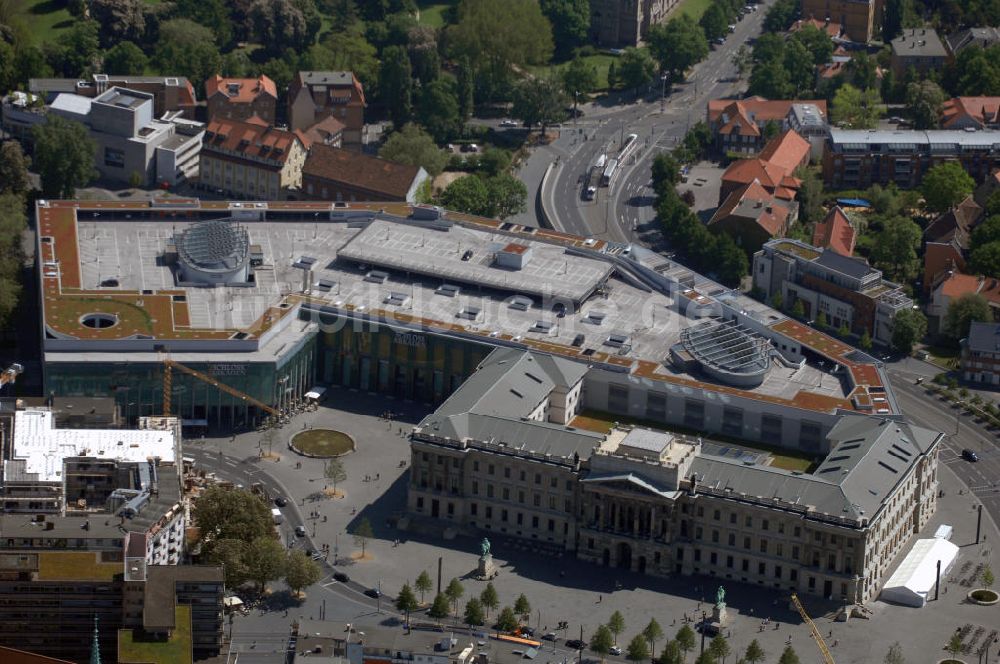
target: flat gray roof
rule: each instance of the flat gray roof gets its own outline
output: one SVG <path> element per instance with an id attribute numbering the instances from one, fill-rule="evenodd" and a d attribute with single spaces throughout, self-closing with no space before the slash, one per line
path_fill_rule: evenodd
<path id="1" fill-rule="evenodd" d="M 1000 130 L 979 130 L 975 131 L 949 130 L 851 130 L 831 128 L 830 139 L 833 144 L 872 144 L 926 146 L 975 147 L 1000 145 Z"/>

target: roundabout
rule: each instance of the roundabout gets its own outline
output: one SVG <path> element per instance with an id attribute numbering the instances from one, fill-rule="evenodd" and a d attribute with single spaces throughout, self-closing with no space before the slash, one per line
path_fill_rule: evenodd
<path id="1" fill-rule="evenodd" d="M 304 456 L 315 458 L 329 458 L 342 456 L 354 451 L 357 447 L 354 439 L 348 434 L 337 430 L 324 428 L 317 428 L 300 431 L 291 437 L 288 444 L 293 451 Z"/>

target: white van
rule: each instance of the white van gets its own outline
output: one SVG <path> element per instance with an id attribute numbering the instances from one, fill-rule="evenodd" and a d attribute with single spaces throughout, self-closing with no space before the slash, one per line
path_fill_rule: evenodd
<path id="1" fill-rule="evenodd" d="M 273 523 L 277 525 L 283 523 L 284 520 L 283 515 L 278 508 L 273 508 L 271 511 L 273 519 Z"/>

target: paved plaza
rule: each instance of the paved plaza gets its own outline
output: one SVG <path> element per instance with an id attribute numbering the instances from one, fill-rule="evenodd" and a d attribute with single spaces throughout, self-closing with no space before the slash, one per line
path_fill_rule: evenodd
<path id="1" fill-rule="evenodd" d="M 438 559 L 442 560 L 442 585 L 457 576 L 465 586 L 465 598 L 479 594 L 485 583 L 474 578 L 481 535 L 445 540 L 443 527 L 415 527 L 405 532 L 394 526 L 404 513 L 409 453 L 406 431 L 428 412 L 428 407 L 332 388 L 319 410 L 299 415 L 280 431 L 281 459 L 253 464 L 271 475 L 307 517 L 315 511 L 320 517 L 307 520 L 313 546 L 327 545 L 339 551 L 339 569 L 366 587 L 380 587 L 390 597 L 425 569 L 436 582 Z M 627 627 L 618 640 L 627 642 L 654 616 L 671 637 L 686 616 L 698 616 L 710 606 L 721 580 L 709 577 L 680 577 L 659 579 L 583 563 L 533 550 L 528 542 L 490 535 L 492 551 L 500 572 L 494 583 L 504 607 L 523 592 L 533 605 L 532 625 L 553 628 L 560 620 L 570 623 L 564 638 L 577 638 L 582 627 L 585 639 L 617 609 L 623 614 Z M 985 544 L 974 545 L 976 521 L 975 502 L 946 465 L 939 466 L 943 494 L 937 513 L 922 535 L 928 538 L 942 522 L 954 526 L 953 542 L 962 550 L 939 599 L 920 610 L 873 602 L 871 620 L 853 619 L 848 624 L 833 621 L 837 606 L 812 597 L 802 599 L 839 664 L 881 661 L 890 644 L 900 640 L 908 662 L 932 662 L 945 656 L 943 648 L 953 630 L 968 624 L 985 627 L 984 635 L 1000 626 L 1000 606 L 980 607 L 964 603 L 966 590 L 958 582 L 965 561 L 997 563 L 988 548 L 1000 538 L 995 525 L 984 511 L 983 524 Z M 803 662 L 821 661 L 806 625 L 790 607 L 785 592 L 725 580 L 724 584 L 731 620 L 728 630 L 734 651 L 741 651 L 756 637 L 774 662 L 789 638 Z M 337 486 L 346 496 L 336 499 L 315 499 L 324 486 L 323 461 L 298 457 L 284 446 L 291 434 L 310 426 L 337 428 L 354 436 L 358 450 L 344 458 L 348 479 Z M 195 441 L 186 444 L 208 450 L 221 449 L 227 457 L 239 458 L 257 455 L 260 433 L 248 433 L 231 439 Z M 375 532 L 365 560 L 356 560 L 360 551 L 349 534 L 361 518 L 369 518 Z M 352 606 L 328 608 L 326 617 L 332 621 L 364 613 L 365 597 Z M 379 416 L 388 410 L 395 414 L 390 422 Z M 767 629 L 759 631 L 764 618 L 771 620 Z M 996 645 L 991 653 L 1000 659 Z"/>

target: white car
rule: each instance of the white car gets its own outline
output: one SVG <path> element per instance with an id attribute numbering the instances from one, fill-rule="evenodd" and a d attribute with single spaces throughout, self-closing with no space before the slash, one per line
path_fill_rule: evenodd
<path id="1" fill-rule="evenodd" d="M 515 120 L 511 119 L 505 119 L 500 122 L 500 127 L 517 127 L 519 123 Z"/>
<path id="2" fill-rule="evenodd" d="M 622 652 L 621 648 L 615 645 L 609 649 L 609 653 L 614 656 L 619 656 L 623 653 Z"/>
<path id="3" fill-rule="evenodd" d="M 730 24 L 728 27 L 728 31 L 731 33 L 735 32 L 737 26 L 734 24 Z"/>

